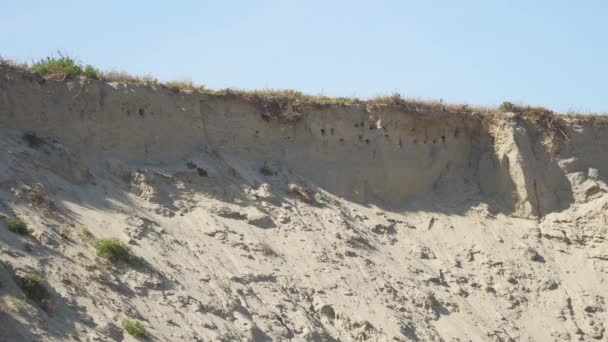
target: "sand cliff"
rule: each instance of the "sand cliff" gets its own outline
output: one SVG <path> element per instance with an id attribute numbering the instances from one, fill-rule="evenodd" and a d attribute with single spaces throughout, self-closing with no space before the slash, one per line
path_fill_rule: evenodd
<path id="1" fill-rule="evenodd" d="M 118 327 L 121 317 L 138 317 L 157 340 L 535 340 L 587 340 L 604 338 L 607 260 L 606 221 L 608 162 L 608 125 L 598 117 L 557 116 L 558 134 L 517 113 L 421 104 L 407 107 L 378 103 L 335 104 L 295 109 L 289 105 L 280 109 L 298 118 L 287 122 L 265 114 L 265 109 L 237 94 L 187 93 L 152 85 L 110 83 L 81 78 L 55 82 L 14 68 L 0 68 L 0 212 L 27 222 L 34 230 L 31 237 L 17 237 L 5 229 L 0 230 L 1 262 L 0 337 L 8 340 L 129 339 Z M 96 238 L 116 236 L 128 242 L 149 267 L 100 263 L 93 248 L 77 238 L 79 228 L 86 226 Z M 11 298 L 20 297 L 18 274 L 34 269 L 45 275 L 52 305 L 44 307 L 32 302 L 18 309 Z M 28 131 L 41 138 L 40 146 L 30 146 L 21 138 Z"/>

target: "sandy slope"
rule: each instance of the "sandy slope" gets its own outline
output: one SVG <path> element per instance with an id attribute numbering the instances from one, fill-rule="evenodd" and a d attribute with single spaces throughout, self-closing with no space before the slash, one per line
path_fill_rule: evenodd
<path id="1" fill-rule="evenodd" d="M 252 107 L 237 99 L 200 97 L 138 87 L 98 83 L 82 80 L 45 83 L 12 70 L 0 70 L 0 215 L 25 221 L 33 231 L 24 237 L 9 231 L 5 221 L 0 219 L 0 341 L 135 340 L 120 328 L 123 318 L 140 320 L 155 341 L 287 341 L 433 341 L 538 341 L 605 340 L 608 252 L 606 241 L 608 194 L 607 133 L 588 121 L 567 121 L 568 142 L 561 142 L 559 154 L 551 154 L 547 138 L 511 114 L 488 116 L 336 107 L 309 113 L 293 127 L 262 120 Z M 130 245 L 135 260 L 111 262 L 95 255 L 95 241 L 114 236 Z M 19 276 L 34 272 L 42 274 L 48 294 L 42 302 L 26 299 Z M 25 130 L 33 130 L 44 139 L 39 146 L 29 146 L 24 137 Z"/>
<path id="2" fill-rule="evenodd" d="M 469 208 L 445 207 L 438 198 L 417 202 L 398 212 L 344 201 L 274 164 L 277 175 L 267 177 L 259 174 L 260 165 L 231 159 L 204 149 L 179 162 L 161 165 L 140 165 L 108 160 L 87 161 L 70 154 L 61 144 L 49 142 L 35 149 L 26 146 L 18 130 L 1 131 L 2 212 L 23 219 L 35 230 L 31 237 L 20 237 L 1 228 L 2 292 L 2 334 L 3 339 L 83 340 L 129 340 L 118 327 L 125 316 L 142 320 L 155 340 L 366 340 L 564 340 L 604 338 L 605 306 L 605 254 L 595 253 L 604 248 L 606 200 L 603 189 L 570 212 L 545 218 L 539 225 L 535 220 L 511 218 L 502 214 L 492 215 L 483 203 Z M 84 225 L 96 238 L 117 237 L 132 244 L 134 254 L 144 259 L 150 266 L 120 263 L 115 265 L 97 258 L 93 247 L 79 232 Z M 33 269 L 43 274 L 53 295 L 46 310 L 29 301 L 20 308 L 14 300 L 23 297 L 12 276 Z M 581 218 L 601 220 L 602 231 L 570 231 L 562 222 L 574 222 L 581 227 Z M 289 190 L 288 184 L 299 184 L 314 188 L 315 200 L 308 204 Z M 205 170 L 209 176 L 201 176 L 188 161 Z M 33 202 L 32 192 L 45 199 Z M 73 169 L 60 169 L 67 162 Z M 556 230 L 568 235 L 567 241 Z"/>

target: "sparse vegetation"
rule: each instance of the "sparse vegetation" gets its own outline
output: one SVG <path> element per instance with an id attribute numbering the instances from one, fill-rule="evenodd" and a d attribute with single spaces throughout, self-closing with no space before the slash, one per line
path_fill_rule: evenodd
<path id="1" fill-rule="evenodd" d="M 173 90 L 176 92 L 185 91 L 196 92 L 194 91 L 205 92 L 206 90 L 207 89 L 203 86 L 199 86 L 195 84 L 190 80 L 182 80 L 180 81 L 171 81 L 164 83 L 164 86 L 168 87 L 168 88 Z"/>
<path id="2" fill-rule="evenodd" d="M 14 233 L 22 235 L 26 235 L 30 233 L 30 231 L 26 223 L 20 220 L 16 219 L 7 219 L 6 222 L 8 230 Z"/>
<path id="3" fill-rule="evenodd" d="M 25 307 L 26 306 L 26 302 L 22 299 L 18 298 L 13 298 L 12 301 L 12 303 L 16 311 L 18 312 L 22 311 Z"/>
<path id="4" fill-rule="evenodd" d="M 256 249 L 260 251 L 263 255 L 271 257 L 279 255 L 274 251 L 274 249 L 267 243 L 262 241 L 261 240 L 256 248 Z"/>
<path id="5" fill-rule="evenodd" d="M 439 111 L 451 113 L 496 112 L 496 109 L 477 107 L 473 108 L 465 104 L 447 104 L 441 100 L 433 101 L 405 98 L 397 93 L 386 96 L 380 96 L 366 100 L 361 100 L 357 98 L 318 96 L 306 94 L 293 90 L 278 90 L 272 89 L 251 91 L 234 89 L 211 90 L 195 84 L 189 80 L 166 81 L 163 85 L 178 92 L 183 91 L 204 93 L 217 96 L 238 97 L 259 108 L 263 118 L 268 121 L 274 120 L 284 123 L 293 123 L 302 119 L 304 111 L 332 106 L 360 106 L 368 109 L 376 107 L 391 107 L 400 111 L 416 112 L 425 111 Z M 123 71 L 114 70 L 103 72 L 91 65 L 84 65 L 71 58 L 59 54 L 59 57 L 47 57 L 35 63 L 31 66 L 0 58 L 0 66 L 36 72 L 50 78 L 63 79 L 79 76 L 113 82 L 160 85 L 159 81 L 150 75 L 135 76 Z M 544 108 L 525 106 L 519 106 L 509 102 L 505 102 L 499 107 L 498 111 L 510 111 L 525 115 L 537 121 L 540 126 L 550 130 L 549 134 L 554 137 L 557 133 L 567 138 L 553 112 Z M 598 123 L 606 121 L 597 119 Z"/>
<path id="6" fill-rule="evenodd" d="M 313 193 L 308 187 L 302 186 L 295 184 L 289 184 L 289 190 L 293 193 L 297 195 L 302 200 L 307 203 L 312 203 L 314 199 L 314 195 Z"/>
<path id="7" fill-rule="evenodd" d="M 110 70 L 112 71 L 103 72 L 101 77 L 104 81 L 111 82 L 125 83 L 146 84 L 158 84 L 158 80 L 150 75 L 139 76 L 135 76 L 123 71 L 115 70 Z"/>
<path id="8" fill-rule="evenodd" d="M 31 188 L 27 190 L 27 197 L 30 204 L 39 209 L 46 214 L 51 214 L 56 213 L 56 207 L 54 202 L 50 200 L 44 195 L 44 190 L 38 187 L 34 187 L 36 188 Z"/>
<path id="9" fill-rule="evenodd" d="M 128 261 L 130 254 L 130 247 L 116 238 L 107 238 L 99 241 L 95 246 L 96 250 L 98 256 L 103 258 L 115 261 L 117 260 Z"/>
<path id="10" fill-rule="evenodd" d="M 44 281 L 43 277 L 36 273 L 31 273 L 19 278 L 21 287 L 23 291 L 28 298 L 37 302 L 41 302 L 48 295 L 46 287 L 44 285 Z"/>
<path id="11" fill-rule="evenodd" d="M 28 70 L 29 68 L 27 64 L 28 63 L 19 63 L 15 61 L 8 59 L 6 59 L 1 56 L 0 57 L 0 66 L 3 67 L 7 67 L 22 70 Z"/>
<path id="12" fill-rule="evenodd" d="M 140 338 L 146 337 L 148 334 L 144 326 L 138 321 L 131 319 L 124 319 L 122 322 L 122 328 L 129 334 L 135 337 Z"/>
<path id="13" fill-rule="evenodd" d="M 40 60 L 32 65 L 30 69 L 35 72 L 50 78 L 60 80 L 66 79 L 78 76 L 83 76 L 94 79 L 99 79 L 102 73 L 97 69 L 90 65 L 84 66 L 70 57 L 62 56 L 61 53 L 59 57 L 49 57 Z"/>
<path id="14" fill-rule="evenodd" d="M 499 106 L 499 110 L 506 112 L 511 112 L 522 116 L 527 119 L 538 127 L 541 128 L 542 132 L 548 134 L 552 145 L 550 149 L 551 154 L 555 155 L 559 153 L 559 143 L 562 139 L 569 140 L 569 136 L 565 133 L 565 129 L 561 118 L 552 111 L 546 108 L 541 107 L 523 106 L 517 105 L 510 102 L 504 102 Z"/>
<path id="15" fill-rule="evenodd" d="M 91 243 L 95 241 L 95 239 L 93 235 L 89 230 L 88 228 L 84 227 L 83 227 L 79 230 L 78 234 L 79 238 L 84 242 L 87 243 Z"/>

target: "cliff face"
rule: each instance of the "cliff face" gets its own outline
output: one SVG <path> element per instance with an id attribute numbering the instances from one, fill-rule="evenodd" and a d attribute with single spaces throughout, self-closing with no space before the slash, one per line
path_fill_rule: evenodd
<path id="1" fill-rule="evenodd" d="M 422 107 L 415 111 L 405 111 L 390 106 L 334 105 L 302 113 L 302 118 L 293 124 L 265 120 L 259 108 L 239 97 L 195 93 L 183 94 L 165 88 L 140 85 L 109 84 L 99 81 L 79 79 L 65 82 L 50 81 L 17 70 L 1 69 L 0 74 L 0 122 L 2 126 L 32 130 L 55 137 L 77 151 L 93 156 L 134 161 L 170 162 L 187 156 L 204 144 L 223 153 L 241 158 L 279 164 L 314 181 L 325 189 L 345 198 L 363 203 L 370 202 L 400 208 L 415 199 L 437 193 L 460 201 L 480 195 L 496 204 L 497 210 L 522 216 L 542 215 L 568 207 L 573 197 L 565 174 L 595 168 L 604 177 L 608 172 L 608 156 L 603 152 L 608 146 L 607 128 L 596 124 L 594 119 L 564 118 L 567 140 L 559 143 L 559 154 L 552 154 L 543 132 L 522 118 L 512 114 L 448 113 Z"/>
<path id="2" fill-rule="evenodd" d="M 61 340 L 70 334 L 91 334 L 92 338 L 123 339 L 116 322 L 123 316 L 137 316 L 161 339 L 260 340 L 343 340 L 360 339 L 435 340 L 449 337 L 504 340 L 515 339 L 604 338 L 605 311 L 606 227 L 608 160 L 608 127 L 597 117 L 560 117 L 557 135 L 530 118 L 511 113 L 442 110 L 440 106 L 403 107 L 369 103 L 313 106 L 298 113 L 298 119 L 288 123 L 264 115 L 266 110 L 243 96 L 178 92 L 158 86 L 117 84 L 85 79 L 51 81 L 21 70 L 0 68 L 0 212 L 7 217 L 17 217 L 34 227 L 35 242 L 19 240 L 6 230 L 0 228 L 2 282 L 10 295 L 18 296 L 18 272 L 36 268 L 47 277 L 55 307 L 16 309 L 5 295 L 0 302 L 0 315 L 15 324 L 1 326 L 0 338 Z M 78 242 L 76 229 L 86 225 L 95 238 L 115 236 L 126 239 L 151 268 L 100 266 L 91 247 Z M 24 132 L 34 131 L 39 143 L 28 146 L 21 138 Z M 46 327 L 25 323 L 25 317 L 49 320 Z M 72 284 L 90 284 L 90 294 L 81 294 Z M 74 326 L 62 320 L 60 316 L 75 317 Z M 73 303 L 89 309 L 88 314 L 74 309 Z M 27 244 L 34 252 L 16 251 Z"/>

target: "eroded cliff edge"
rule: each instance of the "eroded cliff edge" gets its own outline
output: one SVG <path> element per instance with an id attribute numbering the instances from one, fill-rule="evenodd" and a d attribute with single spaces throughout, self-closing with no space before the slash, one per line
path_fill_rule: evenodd
<path id="1" fill-rule="evenodd" d="M 30 130 L 46 136 L 56 137 L 75 151 L 93 158 L 108 158 L 155 163 L 173 161 L 191 154 L 203 145 L 228 155 L 248 160 L 279 165 L 306 177 L 328 191 L 352 201 L 400 208 L 417 199 L 434 196 L 456 203 L 486 202 L 495 210 L 522 217 L 541 216 L 568 208 L 574 197 L 568 174 L 581 173 L 606 177 L 608 172 L 608 127 L 596 117 L 559 117 L 563 136 L 559 139 L 551 138 L 543 129 L 522 115 L 486 110 L 442 110 L 440 106 L 403 107 L 389 104 L 328 105 L 308 108 L 298 113 L 298 120 L 284 122 L 264 115 L 265 109 L 236 94 L 182 93 L 158 86 L 111 83 L 81 78 L 62 81 L 48 80 L 26 71 L 3 67 L 0 71 L 0 126 Z"/>

